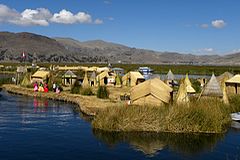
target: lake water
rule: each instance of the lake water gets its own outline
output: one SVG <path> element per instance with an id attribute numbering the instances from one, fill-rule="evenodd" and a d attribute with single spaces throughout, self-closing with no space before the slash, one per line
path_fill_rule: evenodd
<path id="1" fill-rule="evenodd" d="M 85 116 L 77 111 L 75 105 L 47 100 L 36 99 L 29 97 L 10 95 L 5 92 L 0 92 L 0 160 L 11 160 L 16 159 L 21 160 L 55 159 L 59 160 L 66 159 L 100 159 L 104 160 L 109 159 L 195 159 L 240 159 L 240 130 L 232 128 L 225 134 L 221 135 L 197 134 L 192 135 L 186 134 L 156 134 L 144 133 L 140 134 L 134 133 L 108 133 L 92 130 L 90 122 L 91 118 Z M 234 126 L 240 126 L 237 122 Z"/>

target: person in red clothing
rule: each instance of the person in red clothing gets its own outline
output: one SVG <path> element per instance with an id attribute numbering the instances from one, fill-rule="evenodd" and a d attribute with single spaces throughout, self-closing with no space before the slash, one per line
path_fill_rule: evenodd
<path id="1" fill-rule="evenodd" d="M 48 86 L 46 82 L 44 85 L 44 92 L 48 92 L 49 90 L 48 91 Z"/>

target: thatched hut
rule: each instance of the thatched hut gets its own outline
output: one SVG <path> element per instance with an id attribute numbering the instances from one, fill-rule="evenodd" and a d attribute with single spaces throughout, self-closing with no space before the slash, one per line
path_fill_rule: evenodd
<path id="1" fill-rule="evenodd" d="M 97 71 L 93 71 L 91 75 L 89 80 L 90 86 L 97 86 L 96 72 Z"/>
<path id="2" fill-rule="evenodd" d="M 167 85 L 159 79 L 155 78 L 156 79 L 151 79 L 144 82 L 140 84 L 135 86 L 131 89 L 130 96 L 130 97 L 132 104 L 143 105 L 149 104 L 152 105 L 160 105 L 165 104 L 170 102 L 171 97 L 170 93 L 172 92 L 172 88 Z"/>
<path id="3" fill-rule="evenodd" d="M 218 82 L 221 84 L 222 84 L 222 82 L 227 80 L 233 77 L 234 75 L 232 73 L 228 72 L 224 72 L 224 73 L 217 77 Z"/>
<path id="4" fill-rule="evenodd" d="M 176 103 L 178 104 L 182 104 L 190 102 L 189 101 L 189 99 L 187 91 L 187 85 L 185 81 L 185 80 L 181 82 L 180 85 L 179 89 L 176 96 Z"/>
<path id="5" fill-rule="evenodd" d="M 131 87 L 136 85 L 145 81 L 144 77 L 143 76 L 140 72 L 136 71 L 131 71 L 129 72 L 122 77 L 122 84 L 126 86 L 131 86 Z"/>
<path id="6" fill-rule="evenodd" d="M 216 78 L 214 74 L 212 74 L 212 76 L 208 83 L 206 85 L 203 89 L 201 96 L 208 96 L 219 97 L 223 97 L 223 93 L 219 83 Z"/>
<path id="7" fill-rule="evenodd" d="M 48 71 L 39 71 L 39 70 L 35 72 L 31 77 L 31 83 L 36 82 L 43 82 L 41 83 L 45 82 L 48 83 L 49 78 L 50 76 L 50 72 Z"/>
<path id="8" fill-rule="evenodd" d="M 175 77 L 171 70 L 172 69 L 170 69 L 166 76 L 165 80 L 166 84 L 170 85 L 168 86 L 173 86 Z"/>
<path id="9" fill-rule="evenodd" d="M 184 80 L 184 85 L 185 83 L 187 93 L 188 93 L 192 94 L 196 92 L 194 88 L 193 88 L 188 76 L 188 74 L 186 74 L 186 76 Z"/>
<path id="10" fill-rule="evenodd" d="M 238 74 L 233 77 L 229 79 L 225 82 L 226 86 L 226 90 L 228 94 L 240 94 L 240 74 Z"/>
<path id="11" fill-rule="evenodd" d="M 77 77 L 72 71 L 68 70 L 62 77 L 62 84 L 66 86 L 70 86 L 74 84 L 77 80 Z"/>
<path id="12" fill-rule="evenodd" d="M 97 74 L 96 80 L 97 78 L 97 84 L 101 86 L 103 85 L 107 85 L 108 83 L 108 78 L 109 76 L 108 71 L 105 71 L 103 72 L 98 75 Z"/>
<path id="13" fill-rule="evenodd" d="M 89 86 L 89 81 L 87 76 L 87 72 L 86 70 L 82 84 L 83 89 L 84 88 L 88 88 L 90 85 Z"/>

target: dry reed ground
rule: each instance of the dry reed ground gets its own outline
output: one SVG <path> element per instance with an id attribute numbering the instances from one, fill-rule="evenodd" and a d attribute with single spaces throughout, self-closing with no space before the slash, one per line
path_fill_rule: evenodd
<path id="1" fill-rule="evenodd" d="M 100 99 L 95 96 L 85 96 L 77 94 L 72 94 L 68 91 L 61 92 L 60 94 L 57 94 L 53 92 L 43 93 L 45 92 L 33 92 L 33 89 L 20 87 L 15 85 L 6 84 L 2 87 L 6 90 L 11 93 L 29 96 L 34 96 L 51 99 L 54 100 L 66 101 L 67 102 L 75 103 L 80 106 L 79 107 L 82 112 L 88 115 L 96 115 L 99 110 L 101 110 L 105 108 L 110 106 L 114 106 L 123 105 L 124 102 L 119 101 L 119 96 L 120 94 L 128 91 L 130 89 L 126 88 L 123 89 L 119 88 L 109 87 L 110 94 L 110 98 L 108 99 Z M 97 88 L 96 87 L 92 90 L 96 93 Z"/>

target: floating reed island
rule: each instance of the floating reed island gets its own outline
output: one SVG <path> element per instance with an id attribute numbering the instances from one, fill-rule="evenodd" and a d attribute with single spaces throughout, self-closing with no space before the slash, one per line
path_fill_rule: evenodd
<path id="1" fill-rule="evenodd" d="M 3 88 L 11 93 L 63 101 L 77 104 L 83 113 L 94 116 L 92 123 L 94 129 L 112 132 L 137 132 L 157 132 L 192 133 L 225 133 L 231 122 L 230 112 L 240 112 L 240 98 L 238 94 L 240 87 L 240 78 L 227 73 L 217 77 L 213 74 L 210 80 L 203 78 L 194 81 L 189 79 L 188 74 L 181 81 L 177 80 L 170 69 L 164 80 L 158 77 L 146 79 L 150 75 L 145 75 L 137 71 L 131 71 L 123 75 L 121 69 L 108 67 L 66 67 L 57 67 L 50 69 L 38 69 L 33 75 L 32 72 L 28 72 L 26 68 L 22 67 L 17 70 L 16 82 L 18 85 L 4 84 Z M 48 84 L 50 90 L 55 83 L 60 87 L 65 87 L 61 93 L 49 92 L 33 92 L 33 83 L 37 85 L 37 82 Z"/>
<path id="2" fill-rule="evenodd" d="M 59 94 L 54 93 L 56 92 L 50 92 L 46 93 L 42 92 L 33 92 L 33 89 L 26 88 L 15 85 L 9 84 L 4 84 L 2 87 L 9 93 L 21 95 L 34 97 L 45 98 L 58 101 L 62 101 L 77 104 L 79 107 L 80 111 L 87 115 L 93 116 L 97 114 L 98 111 L 102 109 L 115 104 L 117 102 L 112 101 L 109 99 L 100 99 L 95 96 L 85 96 L 77 94 L 73 94 L 66 92 L 62 92 Z"/>

